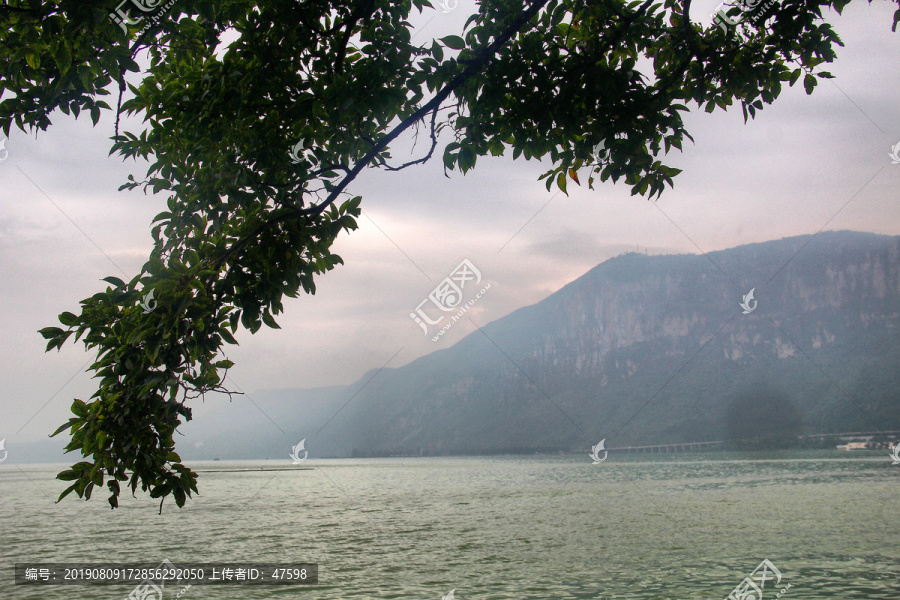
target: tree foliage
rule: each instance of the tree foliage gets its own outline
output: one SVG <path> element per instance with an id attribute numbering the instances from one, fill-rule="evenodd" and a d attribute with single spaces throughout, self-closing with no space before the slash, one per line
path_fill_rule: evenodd
<path id="1" fill-rule="evenodd" d="M 120 481 L 162 500 L 171 494 L 180 507 L 196 488 L 196 474 L 180 463 L 172 436 L 181 422 L 192 417 L 189 402 L 208 391 L 220 391 L 230 362 L 222 358 L 223 344 L 235 344 L 239 328 L 275 327 L 285 298 L 315 292 L 315 278 L 343 262 L 330 248 L 340 232 L 355 230 L 361 200 L 347 189 L 363 168 L 402 169 L 431 159 L 443 131 L 451 138 L 441 152 L 445 170 L 469 171 L 481 157 L 504 155 L 542 160 L 548 167 L 542 178 L 563 191 L 587 169 L 587 182 L 623 180 L 635 195 L 658 196 L 678 172 L 663 161 L 689 137 L 681 117 L 691 103 L 709 112 L 739 103 L 747 120 L 801 79 L 810 94 L 841 42 L 822 12 L 840 12 L 849 0 L 791 0 L 730 7 L 728 14 L 751 14 L 732 28 L 705 26 L 689 19 L 691 0 L 529 0 L 483 0 L 460 35 L 417 41 L 409 19 L 434 10 L 428 0 L 275 0 L 260 2 L 241 0 L 132 0 L 113 7 L 112 0 L 9 0 L 0 5 L 0 129 L 46 130 L 56 109 L 66 114 L 88 113 L 96 125 L 103 109 L 117 112 L 111 154 L 150 161 L 146 175 L 122 185 L 167 195 L 167 208 L 152 220 L 153 251 L 140 273 L 127 282 L 108 276 L 106 289 L 82 301 L 80 314 L 62 313 L 59 326 L 42 329 L 48 350 L 61 347 L 73 334 L 94 352 L 98 389 L 89 402 L 74 400 L 73 417 L 56 432 L 70 431 L 69 451 L 79 451 L 87 459 L 58 475 L 81 497 L 90 498 L 93 487 L 107 485 L 110 505 L 116 508 Z M 420 158 L 398 165 L 391 156 L 391 142 L 411 131 L 425 134 Z M 119 131 L 119 113 L 143 117 L 142 131 Z"/>

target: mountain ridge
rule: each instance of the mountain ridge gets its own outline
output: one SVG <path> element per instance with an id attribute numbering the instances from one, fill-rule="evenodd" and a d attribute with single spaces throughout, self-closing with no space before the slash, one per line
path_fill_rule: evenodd
<path id="1" fill-rule="evenodd" d="M 771 406 L 781 421 L 795 410 L 800 418 L 795 434 L 832 431 L 887 422 L 900 429 L 900 410 L 889 392 L 899 368 L 897 328 L 900 317 L 900 237 L 841 231 L 785 238 L 706 253 L 646 256 L 629 252 L 601 263 L 544 299 L 482 326 L 449 348 L 438 350 L 397 368 L 373 370 L 346 389 L 334 388 L 333 414 L 327 419 L 304 410 L 299 401 L 292 416 L 285 412 L 287 439 L 306 439 L 311 455 L 340 456 L 576 451 L 606 437 L 610 446 L 698 441 L 728 438 L 728 409 L 755 388 L 763 395 L 786 396 Z M 751 314 L 742 314 L 740 299 L 753 288 L 758 305 Z M 854 407 L 852 396 L 868 385 L 871 403 L 865 408 Z"/>

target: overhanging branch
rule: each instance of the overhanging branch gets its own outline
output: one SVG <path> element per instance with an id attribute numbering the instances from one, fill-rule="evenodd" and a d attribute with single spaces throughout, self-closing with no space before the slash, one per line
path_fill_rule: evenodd
<path id="1" fill-rule="evenodd" d="M 389 144 L 410 127 L 425 118 L 429 113 L 438 109 L 441 105 L 455 90 L 468 81 L 484 68 L 495 56 L 499 50 L 531 20 L 550 0 L 533 0 L 527 9 L 518 15 L 502 33 L 489 45 L 479 52 L 478 56 L 469 63 L 463 71 L 451 79 L 432 99 L 404 120 L 377 142 L 354 166 L 349 172 L 321 203 L 305 209 L 298 209 L 280 215 L 265 222 L 247 236 L 234 243 L 214 264 L 216 270 L 226 261 L 240 251 L 251 241 L 267 230 L 284 221 L 300 218 L 319 216 L 343 193 L 346 188 Z"/>

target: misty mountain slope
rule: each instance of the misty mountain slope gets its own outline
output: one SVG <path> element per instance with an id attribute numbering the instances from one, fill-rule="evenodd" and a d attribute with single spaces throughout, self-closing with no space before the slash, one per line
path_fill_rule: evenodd
<path id="1" fill-rule="evenodd" d="M 756 428 L 774 427 L 796 414 L 796 433 L 900 428 L 900 402 L 897 395 L 900 366 L 900 238 L 853 232 L 824 232 L 697 255 L 648 256 L 628 254 L 606 261 L 542 301 L 481 327 L 452 347 L 429 354 L 399 369 L 385 369 L 346 388 L 329 388 L 329 394 L 283 391 L 276 410 L 294 429 L 271 438 L 256 449 L 264 456 L 267 442 L 275 458 L 285 453 L 286 440 L 306 438 L 312 456 L 478 453 L 583 450 L 605 437 L 608 447 L 725 439 L 735 419 L 754 423 Z M 776 407 L 760 401 L 758 415 L 736 412 L 740 397 L 754 391 L 779 394 Z M 740 302 L 753 287 L 756 306 L 752 313 L 743 314 Z M 291 402 L 291 397 L 319 400 L 315 412 Z M 315 426 L 329 410 L 334 419 L 318 434 Z"/>
<path id="2" fill-rule="evenodd" d="M 214 403 L 212 413 L 199 416 L 178 428 L 184 440 L 177 440 L 183 449 L 182 454 L 193 459 L 287 457 L 291 446 L 299 442 L 301 438 L 293 439 L 293 432 L 300 430 L 317 430 L 334 415 L 336 409 L 346 398 L 347 390 L 353 390 L 355 386 L 332 386 L 323 388 L 307 389 L 267 390 L 234 396 L 231 401 L 221 396 L 212 396 L 206 403 Z"/>

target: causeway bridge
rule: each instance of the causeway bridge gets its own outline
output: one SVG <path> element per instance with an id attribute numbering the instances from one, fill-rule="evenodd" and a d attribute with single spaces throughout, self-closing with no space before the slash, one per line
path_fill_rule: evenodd
<path id="1" fill-rule="evenodd" d="M 644 453 L 656 453 L 685 452 L 705 449 L 711 446 L 726 444 L 726 441 L 707 441 L 705 442 L 698 442 L 678 443 L 659 445 L 616 447 L 605 448 L 609 451 L 617 451 Z"/>

